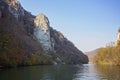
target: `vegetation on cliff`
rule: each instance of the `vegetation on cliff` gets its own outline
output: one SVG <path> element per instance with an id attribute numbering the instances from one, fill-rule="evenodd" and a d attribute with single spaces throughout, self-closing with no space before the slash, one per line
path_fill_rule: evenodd
<path id="1" fill-rule="evenodd" d="M 65 38 L 62 39 L 61 34 L 54 30 L 55 29 L 51 30 L 53 28 L 50 28 L 50 39 L 54 45 L 54 50 L 52 51 L 49 50 L 47 53 L 44 48 L 43 46 L 42 48 L 42 44 L 36 39 L 34 35 L 33 36 L 35 26 L 34 21 L 35 16 L 31 15 L 30 13 L 23 9 L 19 2 L 16 3 L 17 0 L 13 1 L 15 0 L 1 0 L 0 3 L 0 67 L 11 67 L 31 65 L 50 64 L 79 64 L 88 63 L 88 57 L 85 55 L 74 46 L 72 42 L 71 42 Z M 44 36 L 40 37 L 43 38 L 43 37 Z M 17 7 L 17 11 L 16 9 Z M 24 11 L 24 15 L 23 13 Z"/>
<path id="2" fill-rule="evenodd" d="M 8 10 L 8 5 L 6 3 L 2 2 L 0 4 L 0 9 L 2 13 L 2 16 L 0 18 L 0 66 L 9 67 L 14 67 L 24 65 L 29 65 L 46 64 L 52 64 L 52 60 L 51 56 L 44 54 L 45 53 L 43 49 L 42 49 L 40 44 L 36 41 L 34 39 L 32 35 L 28 35 L 28 34 L 24 28 L 25 26 L 20 22 L 18 22 Z M 2 8 L 3 7 L 5 8 Z"/>

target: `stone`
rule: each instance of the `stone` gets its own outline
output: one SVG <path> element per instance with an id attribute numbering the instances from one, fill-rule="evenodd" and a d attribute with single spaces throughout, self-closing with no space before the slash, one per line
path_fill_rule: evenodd
<path id="1" fill-rule="evenodd" d="M 17 56 L 19 57 L 17 58 L 21 60 L 21 61 L 25 61 L 30 59 L 32 58 L 30 57 L 35 55 L 36 59 L 40 58 L 40 63 L 37 59 L 37 62 L 33 63 L 33 65 L 36 64 L 41 64 L 41 63 L 46 62 L 43 64 L 75 64 L 88 63 L 88 57 L 75 47 L 73 43 L 66 38 L 62 33 L 56 30 L 51 27 L 48 19 L 44 14 L 40 14 L 37 16 L 31 15 L 28 11 L 24 10 L 20 4 L 17 0 L 2 0 L 2 3 L 0 3 L 0 8 L 2 11 L 4 21 L 3 22 L 1 18 L 0 24 L 4 26 L 0 26 L 0 32 L 4 33 L 2 34 L 4 35 L 12 38 L 14 38 L 9 40 L 16 40 L 9 44 L 11 45 L 12 43 L 12 46 L 8 46 L 7 50 L 8 52 L 4 51 L 7 53 L 8 53 L 11 52 L 11 53 L 9 55 L 10 55 L 15 52 L 12 52 L 11 50 L 13 46 L 15 49 L 15 51 L 19 50 L 21 51 L 16 52 L 16 56 L 19 53 L 23 54 L 21 55 L 22 57 Z M 6 55 L 8 59 L 11 59 L 10 62 L 13 60 Z M 2 6 L 4 6 L 4 9 L 2 9 Z M 17 64 L 20 65 L 24 63 L 22 63 Z M 4 37 L 0 36 L 2 40 L 2 38 Z M 6 35 L 10 33 L 10 35 Z M 16 49 L 16 48 L 20 48 L 18 49 Z M 44 54 L 47 53 L 49 54 Z M 22 47 L 22 51 L 21 49 Z M 13 57 L 12 55 L 11 57 Z M 12 25 L 9 25 L 10 24 Z M 28 34 L 29 33 L 31 34 Z M 22 59 L 23 58 L 25 59 Z M 42 62 L 41 61 L 42 59 Z"/>
<path id="2" fill-rule="evenodd" d="M 50 35 L 50 26 L 49 28 L 50 24 L 49 26 L 49 21 L 47 17 L 43 14 L 40 14 L 37 16 L 36 17 L 34 20 L 34 22 L 36 26 L 34 30 L 34 35 L 37 39 L 42 45 L 43 49 L 46 51 L 52 50 L 52 45 Z"/>
<path id="3" fill-rule="evenodd" d="M 24 10 L 22 6 L 21 5 L 18 0 L 5 0 L 6 3 L 8 3 L 9 7 L 8 6 L 9 11 L 13 14 L 16 19 L 18 20 L 20 16 L 24 16 Z"/>

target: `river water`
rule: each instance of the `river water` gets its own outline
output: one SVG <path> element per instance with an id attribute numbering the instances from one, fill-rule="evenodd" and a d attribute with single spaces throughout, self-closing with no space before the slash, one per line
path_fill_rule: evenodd
<path id="1" fill-rule="evenodd" d="M 89 64 L 85 64 L 83 65 L 49 65 L 37 66 L 23 67 L 11 69 L 6 69 L 0 70 L 0 80 L 120 80 L 120 67 L 118 66 L 103 65 L 99 66 L 101 65 Z"/>

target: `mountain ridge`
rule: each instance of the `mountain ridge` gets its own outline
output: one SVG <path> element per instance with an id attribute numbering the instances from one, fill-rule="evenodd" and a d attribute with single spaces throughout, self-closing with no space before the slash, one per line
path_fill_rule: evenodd
<path id="1" fill-rule="evenodd" d="M 95 49 L 91 51 L 85 52 L 85 53 L 88 57 L 90 62 L 93 62 L 93 60 L 95 57 L 99 52 L 102 48 L 99 48 Z"/>
<path id="2" fill-rule="evenodd" d="M 35 16 L 30 13 L 23 8 L 19 2 L 20 1 L 14 0 L 1 0 L 0 3 L 0 38 L 3 40 L 0 40 L 0 53 L 1 51 L 0 58 L 0 65 L 7 66 L 29 65 L 42 64 L 75 64 L 88 63 L 88 59 L 87 56 L 77 49 L 71 41 L 67 40 L 68 39 L 64 37 L 62 33 L 55 30 L 51 27 L 49 23 L 49 19 L 43 14 L 39 14 L 38 16 Z M 14 59 L 19 59 L 17 60 Z"/>

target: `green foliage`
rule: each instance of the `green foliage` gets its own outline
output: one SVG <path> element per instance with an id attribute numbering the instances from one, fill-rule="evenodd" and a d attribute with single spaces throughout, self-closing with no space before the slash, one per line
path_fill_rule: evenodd
<path id="1" fill-rule="evenodd" d="M 94 62 L 100 64 L 107 64 L 116 65 L 120 65 L 120 46 L 115 47 L 111 46 L 107 46 L 109 47 L 103 48 L 101 49 L 98 54 L 94 59 Z"/>

